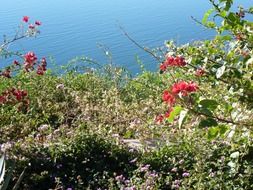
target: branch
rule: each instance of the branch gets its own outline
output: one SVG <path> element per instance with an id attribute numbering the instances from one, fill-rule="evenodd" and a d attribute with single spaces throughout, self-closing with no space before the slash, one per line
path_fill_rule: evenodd
<path id="1" fill-rule="evenodd" d="M 147 48 L 143 47 L 137 42 L 125 31 L 123 27 L 119 25 L 119 27 L 120 29 L 127 38 L 138 47 L 149 54 L 153 57 L 160 63 L 163 61 L 164 60 L 162 60 L 157 56 L 150 50 Z M 172 73 L 168 70 L 167 70 L 174 81 L 175 82 L 176 80 Z"/>
<path id="2" fill-rule="evenodd" d="M 248 127 L 252 126 L 252 124 L 246 123 L 242 123 L 234 122 L 234 121 L 223 118 L 222 118 L 215 116 L 211 116 L 207 114 L 200 112 L 194 109 L 188 109 L 191 111 L 196 114 L 201 115 L 208 117 L 210 117 L 214 119 L 224 123 L 228 123 L 236 125 L 241 125 L 250 126 Z"/>
<path id="3" fill-rule="evenodd" d="M 26 36 L 27 38 L 27 35 L 23 35 L 18 37 L 16 35 L 13 39 L 6 42 L 1 45 L 0 49 L 2 49 L 9 44 L 21 39 L 25 38 Z"/>

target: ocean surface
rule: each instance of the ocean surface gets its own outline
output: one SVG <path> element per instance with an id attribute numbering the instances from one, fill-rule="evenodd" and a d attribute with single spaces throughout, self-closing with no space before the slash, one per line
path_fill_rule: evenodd
<path id="1" fill-rule="evenodd" d="M 39 20 L 43 23 L 40 28 L 41 34 L 35 39 L 22 40 L 8 47 L 23 52 L 32 50 L 40 57 L 44 56 L 53 60 L 51 64 L 64 65 L 70 60 L 78 56 L 86 56 L 94 59 L 104 65 L 108 62 L 100 46 L 106 47 L 111 52 L 113 61 L 117 65 L 123 66 L 135 73 L 139 71 L 139 66 L 136 62 L 136 55 L 140 58 L 147 69 L 154 70 L 158 68 L 158 64 L 156 60 L 133 44 L 120 30 L 120 26 L 124 28 L 132 38 L 136 40 L 140 45 L 152 48 L 162 46 L 166 40 L 173 40 L 180 44 L 191 42 L 195 40 L 210 39 L 214 34 L 214 32 L 203 28 L 191 19 L 192 16 L 201 21 L 203 15 L 211 6 L 208 0 L 104 0 L 45 0 L 41 1 L 35 0 L 0 0 L 0 43 L 4 34 L 11 38 L 15 33 L 17 26 L 21 23 L 22 17 L 26 15 L 30 17 L 31 21 Z M 253 4 L 253 0 L 235 0 L 236 5 L 244 5 L 249 6 Z M 0 58 L 0 67 L 6 66 L 11 60 Z"/>

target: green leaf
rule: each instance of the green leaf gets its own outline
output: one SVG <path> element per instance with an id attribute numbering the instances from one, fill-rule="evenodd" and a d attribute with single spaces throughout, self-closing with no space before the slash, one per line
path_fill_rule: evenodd
<path id="1" fill-rule="evenodd" d="M 214 127 L 210 127 L 208 130 L 208 135 L 207 135 L 209 140 L 213 140 L 215 138 L 219 136 L 221 137 L 225 135 L 224 134 L 229 130 L 229 127 L 225 125 L 221 125 Z"/>
<path id="2" fill-rule="evenodd" d="M 129 131 L 126 131 L 125 135 L 124 133 L 124 138 L 132 138 L 134 136 L 133 131 L 127 130 Z"/>
<path id="3" fill-rule="evenodd" d="M 214 9 L 209 9 L 204 15 L 202 20 L 202 24 L 206 25 L 207 23 L 207 21 L 209 17 L 214 11 Z"/>
<path id="4" fill-rule="evenodd" d="M 224 41 L 229 41 L 233 38 L 229 35 L 219 35 L 215 37 L 217 40 Z"/>
<path id="5" fill-rule="evenodd" d="M 216 120 L 212 118 L 206 118 L 208 119 L 204 119 L 200 121 L 199 126 L 200 127 L 208 127 L 217 126 L 218 124 Z"/>
<path id="6" fill-rule="evenodd" d="M 253 11 L 253 7 L 251 7 L 248 9 L 249 13 L 251 13 L 252 15 Z"/>
<path id="7" fill-rule="evenodd" d="M 215 139 L 219 134 L 219 129 L 216 127 L 211 127 L 210 129 L 209 127 L 208 134 L 208 139 L 211 140 Z"/>
<path id="8" fill-rule="evenodd" d="M 217 108 L 218 104 L 217 101 L 209 99 L 203 99 L 205 100 L 201 100 L 199 103 L 201 106 L 211 111 L 213 111 Z"/>
<path id="9" fill-rule="evenodd" d="M 182 109 L 182 107 L 180 106 L 175 106 L 173 109 L 173 110 L 170 114 L 169 118 L 167 118 L 167 121 L 171 123 L 172 122 L 174 121 L 175 117 L 179 115 Z"/>
<path id="10" fill-rule="evenodd" d="M 206 26 L 210 28 L 215 28 L 216 24 L 214 23 L 216 22 L 211 21 L 207 22 Z"/>
<path id="11" fill-rule="evenodd" d="M 224 18 L 226 16 L 227 12 L 227 11 L 224 10 L 220 12 L 220 16 Z"/>
<path id="12" fill-rule="evenodd" d="M 230 128 L 228 126 L 224 125 L 220 125 L 218 126 L 219 128 L 220 133 L 219 131 L 220 135 L 220 136 L 224 136 L 224 135 Z"/>
<path id="13" fill-rule="evenodd" d="M 210 110 L 205 107 L 198 107 L 198 112 L 199 112 L 205 115 L 206 116 L 213 116 L 213 114 Z"/>
<path id="14" fill-rule="evenodd" d="M 234 13 L 230 12 L 227 17 L 228 20 L 227 20 L 230 25 L 233 26 L 235 26 L 238 22 L 239 24 L 239 20 L 240 21 L 238 16 Z"/>
<path id="15" fill-rule="evenodd" d="M 227 0 L 226 3 L 225 9 L 224 10 L 228 11 L 231 7 L 233 3 L 233 0 Z"/>

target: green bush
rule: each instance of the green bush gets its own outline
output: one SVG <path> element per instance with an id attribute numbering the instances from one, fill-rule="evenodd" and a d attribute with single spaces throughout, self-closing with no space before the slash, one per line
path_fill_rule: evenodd
<path id="1" fill-rule="evenodd" d="M 88 187 L 92 189 L 101 188 L 106 188 L 108 185 L 108 179 L 116 174 L 120 175 L 121 174 L 128 176 L 136 168 L 135 164 L 131 164 L 130 161 L 139 155 L 136 153 L 130 153 L 126 147 L 118 146 L 114 143 L 109 141 L 108 139 L 104 139 L 94 134 L 90 134 L 83 130 L 79 130 L 69 139 L 63 139 L 62 144 L 56 144 L 40 145 L 30 143 L 30 147 L 25 150 L 21 148 L 16 148 L 17 153 L 26 160 L 16 162 L 17 167 L 15 171 L 17 175 L 23 167 L 28 166 L 24 177 L 21 184 L 21 189 L 38 189 L 61 188 L 66 189 L 71 187 L 74 189 L 84 189 Z"/>

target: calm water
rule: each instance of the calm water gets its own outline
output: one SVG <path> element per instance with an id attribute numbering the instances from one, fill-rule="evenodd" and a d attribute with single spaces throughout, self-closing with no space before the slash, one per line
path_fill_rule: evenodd
<path id="1" fill-rule="evenodd" d="M 211 37 L 213 33 L 204 29 L 196 24 L 190 17 L 193 16 L 196 18 L 201 19 L 205 11 L 211 7 L 207 0 L 106 0 L 45 0 L 41 1 L 29 0 L 10 0 L 8 1 L 0 0 L 0 35 L 7 34 L 13 34 L 22 17 L 25 15 L 31 16 L 31 20 L 38 20 L 42 21 L 41 34 L 35 39 L 20 41 L 13 47 L 23 51 L 34 50 L 39 56 L 53 56 L 57 64 L 62 65 L 76 56 L 84 55 L 95 59 L 103 63 L 105 62 L 104 56 L 97 44 L 103 44 L 110 48 L 114 60 L 116 64 L 125 66 L 135 72 L 139 71 L 134 56 L 138 54 L 144 62 L 147 68 L 152 69 L 157 68 L 157 62 L 144 52 L 131 43 L 122 33 L 119 28 L 119 25 L 123 26 L 130 35 L 137 41 L 144 46 L 155 47 L 163 45 L 164 41 L 169 39 L 173 39 L 179 43 L 183 43 L 190 42 L 197 39 L 206 39 Z M 249 6 L 253 4 L 253 0 L 239 0 L 235 3 Z M 0 60 L 0 67 L 6 64 L 7 60 Z"/>

